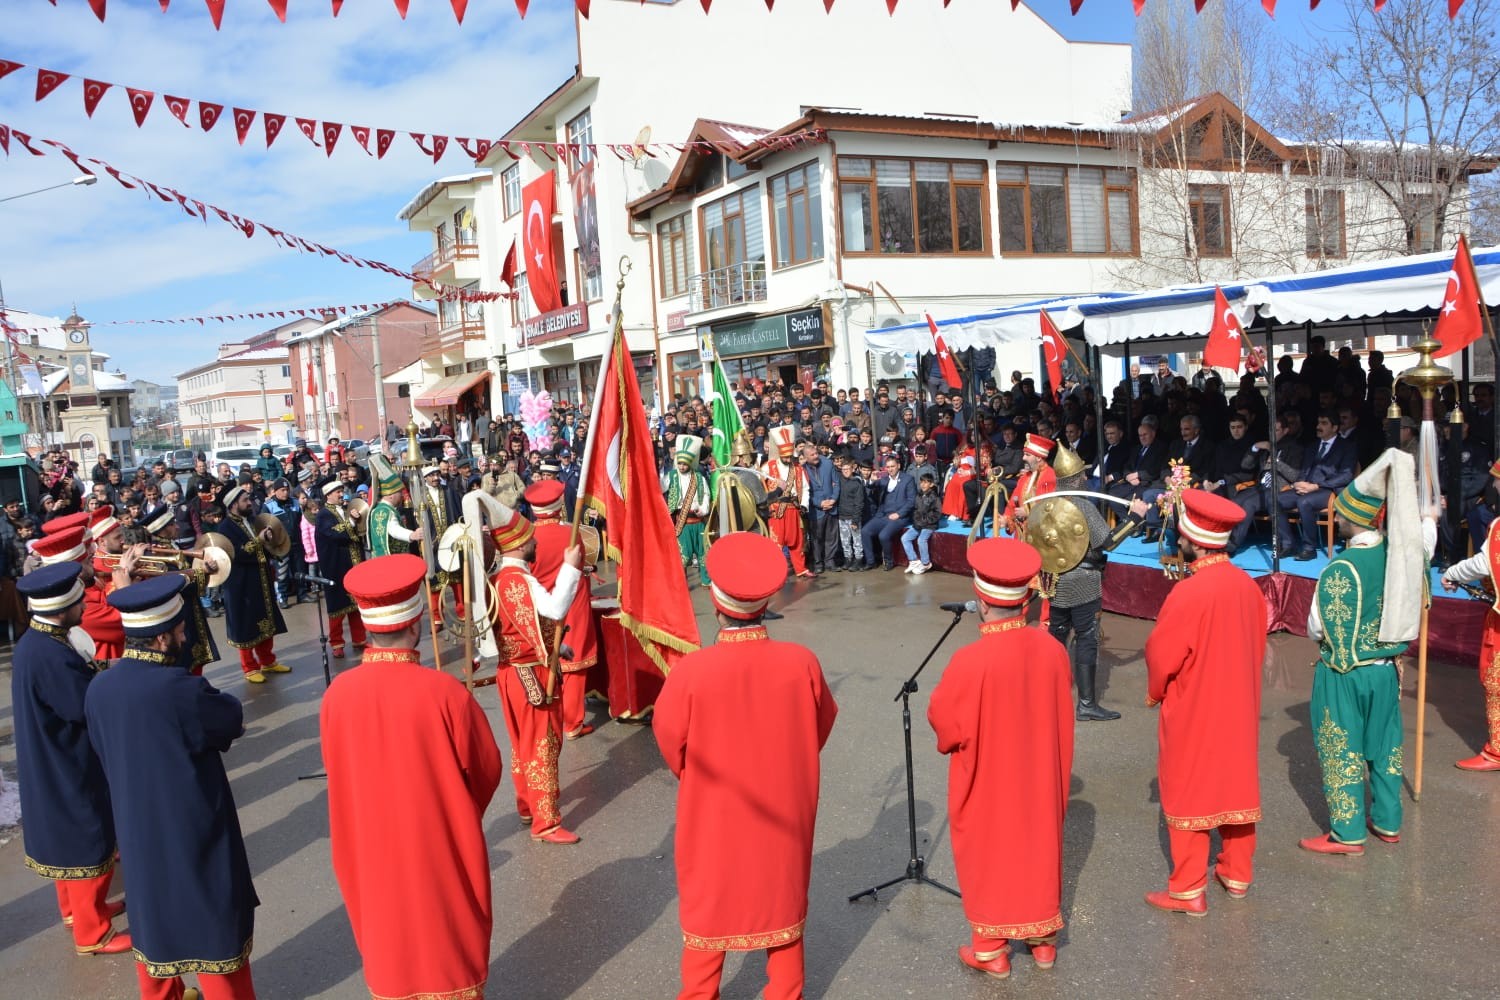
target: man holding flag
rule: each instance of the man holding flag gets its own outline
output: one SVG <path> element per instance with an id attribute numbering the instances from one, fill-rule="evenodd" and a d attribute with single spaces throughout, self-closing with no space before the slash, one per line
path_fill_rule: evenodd
<path id="1" fill-rule="evenodd" d="M 720 360 L 715 353 L 712 365 L 712 386 L 709 400 L 712 423 L 710 441 L 714 467 L 713 490 L 717 495 L 719 471 L 732 465 L 731 448 L 733 441 L 746 431 Z"/>

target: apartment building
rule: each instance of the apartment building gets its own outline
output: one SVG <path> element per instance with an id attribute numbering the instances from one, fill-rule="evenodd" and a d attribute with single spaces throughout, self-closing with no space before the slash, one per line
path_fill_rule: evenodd
<path id="1" fill-rule="evenodd" d="M 214 359 L 177 375 L 178 416 L 183 437 L 193 449 L 207 451 L 235 447 L 257 447 L 264 443 L 277 445 L 289 443 L 293 436 L 294 381 L 287 342 L 299 334 L 320 325 L 317 320 L 302 318 L 285 323 L 240 342 L 220 345 Z"/>

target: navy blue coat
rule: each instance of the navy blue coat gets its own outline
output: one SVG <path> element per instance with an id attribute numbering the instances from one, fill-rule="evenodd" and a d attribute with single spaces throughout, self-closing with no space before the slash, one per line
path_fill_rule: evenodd
<path id="1" fill-rule="evenodd" d="M 878 499 L 874 517 L 882 519 L 893 513 L 898 514 L 901 520 L 910 520 L 915 506 L 917 492 L 915 483 L 911 476 L 905 473 L 900 473 L 894 490 L 890 489 L 888 479 L 877 480 L 875 489 Z"/>
<path id="2" fill-rule="evenodd" d="M 1300 479 L 1332 491 L 1337 491 L 1348 485 L 1354 477 L 1357 460 L 1357 448 L 1352 441 L 1335 436 L 1331 440 L 1327 455 L 1320 459 L 1319 455 L 1322 445 L 1322 440 L 1316 440 L 1305 448 Z"/>
<path id="3" fill-rule="evenodd" d="M 361 560 L 361 543 L 355 524 L 346 517 L 341 518 L 325 505 L 317 514 L 314 531 L 320 575 L 333 582 L 333 586 L 325 588 L 324 598 L 328 616 L 333 619 L 346 616 L 354 610 L 354 603 L 343 587 L 344 576 Z"/>
<path id="4" fill-rule="evenodd" d="M 59 627 L 38 621 L 16 641 L 12 673 L 12 694 L 19 791 L 24 818 L 23 831 L 27 865 L 46 878 L 75 880 L 96 877 L 110 870 L 116 845 L 109 793 L 102 765 L 90 742 L 85 720 L 85 694 L 96 675 Z"/>
<path id="5" fill-rule="evenodd" d="M 125 655 L 90 684 L 85 704 L 90 739 L 105 767 L 130 901 L 130 927 L 137 956 L 145 961 L 150 974 L 161 979 L 189 972 L 226 974 L 241 968 L 249 952 L 257 903 L 234 801 L 221 756 L 243 732 L 242 704 L 233 696 L 216 690 L 207 680 L 128 648 Z"/>
<path id="6" fill-rule="evenodd" d="M 233 545 L 231 574 L 221 588 L 225 611 L 225 631 L 229 643 L 236 648 L 250 648 L 287 631 L 274 595 L 274 574 L 262 544 L 253 534 L 253 524 L 249 526 L 233 517 L 225 517 L 218 529 Z"/>

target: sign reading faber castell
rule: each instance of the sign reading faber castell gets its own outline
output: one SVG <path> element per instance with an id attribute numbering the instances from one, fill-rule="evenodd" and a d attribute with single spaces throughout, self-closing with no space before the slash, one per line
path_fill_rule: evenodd
<path id="1" fill-rule="evenodd" d="M 753 319 L 712 326 L 713 343 L 720 357 L 732 357 L 773 353 L 780 351 L 825 347 L 825 331 L 822 309 L 814 308 L 795 312 L 759 317 Z"/>

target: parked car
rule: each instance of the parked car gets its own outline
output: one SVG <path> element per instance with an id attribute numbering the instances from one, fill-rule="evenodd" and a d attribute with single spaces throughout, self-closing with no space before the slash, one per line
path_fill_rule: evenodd
<path id="1" fill-rule="evenodd" d="M 210 462 L 210 466 L 216 466 L 221 463 L 227 464 L 237 473 L 240 465 L 247 463 L 253 467 L 259 456 L 259 449 L 254 447 L 248 448 L 235 447 L 222 449 L 213 453 Z"/>
<path id="2" fill-rule="evenodd" d="M 195 449 L 187 448 L 180 448 L 166 453 L 161 457 L 171 471 L 175 473 L 184 473 L 193 471 L 196 457 L 198 453 Z"/>

